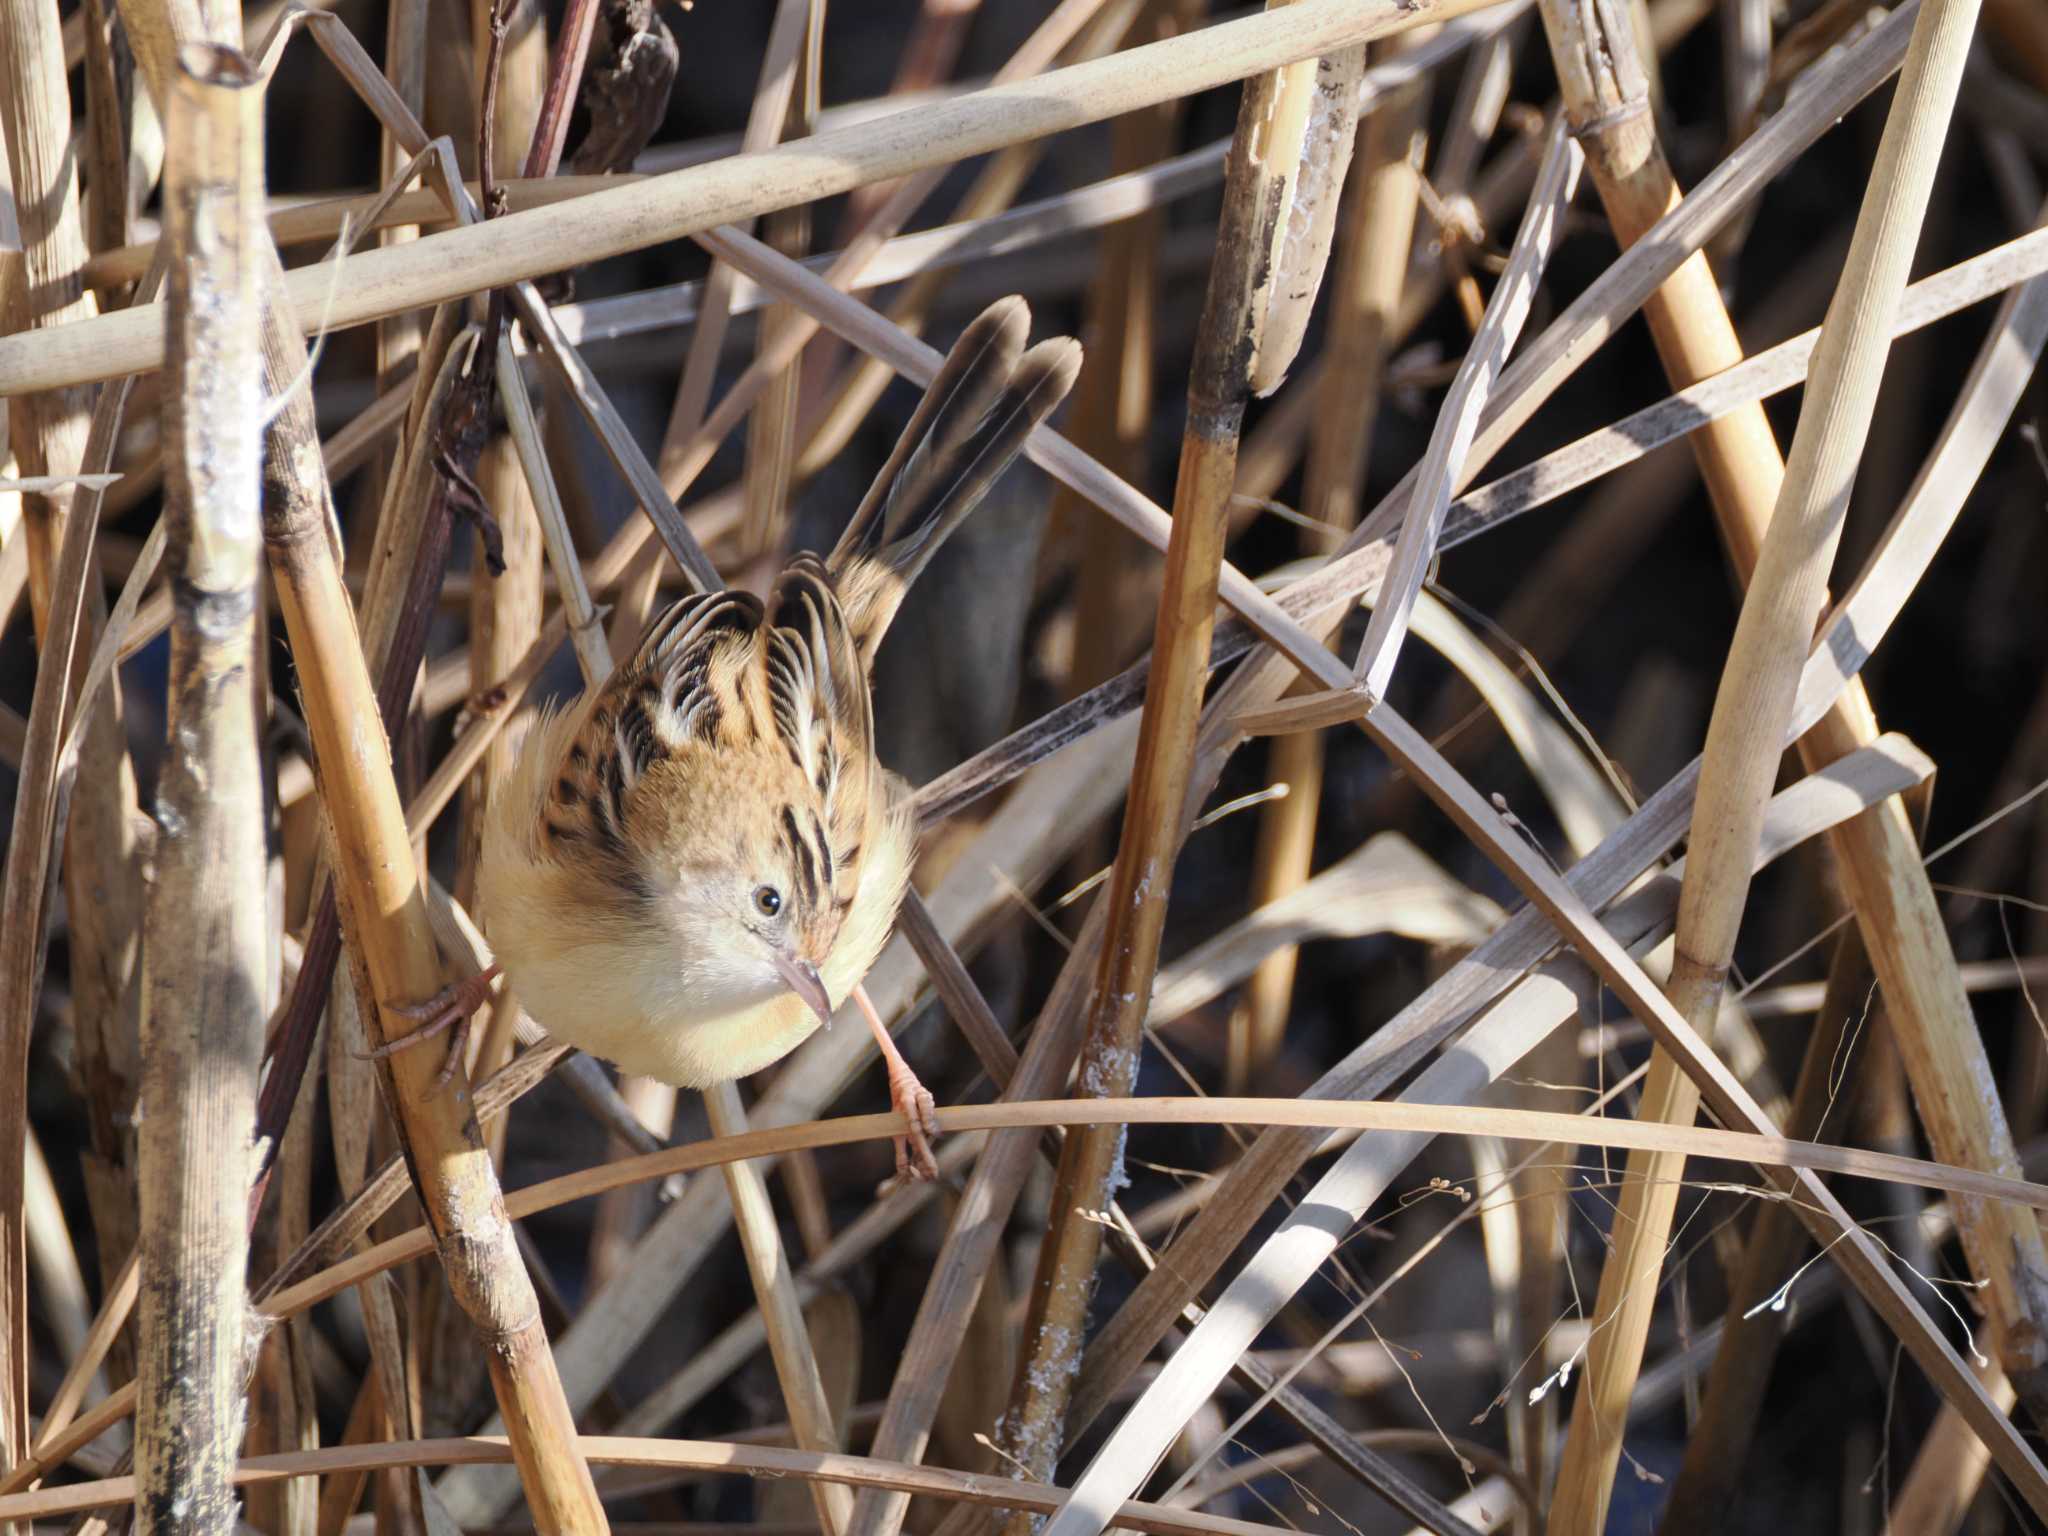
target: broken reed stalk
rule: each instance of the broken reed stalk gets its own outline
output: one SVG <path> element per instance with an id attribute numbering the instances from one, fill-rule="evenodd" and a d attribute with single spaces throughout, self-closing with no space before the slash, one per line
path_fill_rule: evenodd
<path id="1" fill-rule="evenodd" d="M 1364 46 L 1356 45 L 1327 60 L 1306 60 L 1246 82 L 1229 162 L 1215 255 L 1191 364 L 1188 406 L 1139 742 L 1118 852 L 1103 901 L 1109 914 L 1086 1022 L 1079 1072 L 1080 1092 L 1093 1097 L 1127 1097 L 1135 1081 L 1140 1041 L 1149 1006 L 1176 857 L 1185 833 L 1196 734 L 1206 682 L 1239 439 L 1246 403 L 1257 386 L 1277 387 L 1299 346 L 1307 309 L 1320 283 L 1337 196 L 1349 164 Z M 1123 1130 L 1104 1126 L 1070 1135 L 1063 1146 L 1004 1433 L 1008 1451 L 1033 1476 L 1050 1480 L 1062 1447 L 1069 1392 L 1078 1363 L 1104 1230 L 1099 1220 L 1123 1177 Z"/>
<path id="2" fill-rule="evenodd" d="M 248 1192 L 254 1175 L 257 1080 L 263 1044 L 268 911 L 256 639 L 261 564 L 258 503 L 264 405 L 261 386 L 262 86 L 239 52 L 197 45 L 178 57 L 166 112 L 167 369 L 164 403 L 169 578 L 174 592 L 168 711 L 169 749 L 155 799 L 159 833 L 147 931 L 149 955 L 139 1147 L 141 1284 L 137 1308 L 140 1386 L 135 1445 L 138 1526 L 145 1536 L 228 1536 L 238 1514 L 231 1484 L 244 1421 L 244 1385 L 252 1338 L 248 1310 Z"/>
<path id="3" fill-rule="evenodd" d="M 1864 922 L 1931 1136 L 1944 1159 L 1993 1168 L 2018 1166 L 1994 1096 L 1977 1091 L 1989 1079 L 1981 1044 L 1904 812 L 1894 800 L 1831 834 L 1853 905 Z M 1555 1504 L 1588 1498 L 1588 1482 L 1609 1483 L 1655 1287 L 1640 1276 L 1655 1271 L 1673 1212 L 1680 1167 L 1632 1157 L 1631 1169 L 1646 1176 L 1624 1185 L 1616 1236 Z M 1575 122 L 1584 126 L 1593 173 L 1620 242 L 1630 246 L 1678 201 L 1677 187 L 1659 148 L 1625 22 L 1547 2 L 1542 9 Z M 1713 420 L 1694 437 L 1695 452 L 1739 569 L 1751 567 L 1779 502 L 1786 472 L 1761 406 L 1751 405 Z M 1704 256 L 1694 256 L 1646 303 L 1646 315 L 1672 383 L 1682 387 L 1741 361 L 1741 349 Z M 2038 1221 L 2025 1214 L 1972 1209 L 1960 1224 L 1976 1273 L 1990 1279 L 1994 1337 L 2038 1341 L 2044 1265 Z M 1741 906 L 1739 892 L 1688 958 L 1684 932 L 1671 995 L 1694 1018 L 1710 1017 Z M 1859 683 L 1800 744 L 1809 767 L 1823 764 L 1875 736 L 1877 727 Z M 1692 1119 L 1698 1099 L 1689 1079 L 1658 1053 L 1645 1089 L 1643 1113 Z M 1778 616 L 1789 634 L 1823 597 L 1832 538 L 1811 553 L 1811 569 Z M 1896 291 L 1868 298 L 1864 389 L 1874 391 Z M 1885 141 L 1902 132 L 1901 109 L 1939 112 L 1931 137 L 1938 148 L 1948 111 L 1940 96 L 1909 96 L 1904 74 Z M 1838 530 L 1854 449 L 1833 461 L 1833 480 L 1807 496 L 1830 498 Z M 1921 58 L 1940 21 L 1921 17 L 1906 66 Z M 1843 429 L 1858 446 L 1867 424 L 1851 410 Z M 1628 1315 L 1608 1327 L 1608 1302 L 1625 1299 Z M 1826 376 L 1817 352 L 1808 401 Z M 1919 217 L 1914 213 L 1901 240 L 1909 254 Z M 1759 751 L 1756 738 L 1738 738 L 1737 751 Z M 1828 366 L 1844 371 L 1838 339 Z M 1767 785 L 1770 768 L 1760 762 L 1749 767 Z M 1856 249 L 1871 260 L 1860 222 Z M 1852 264 L 1844 287 L 1861 275 L 1869 268 Z"/>
<path id="4" fill-rule="evenodd" d="M 1668 998 L 1695 1031 L 1712 1026 L 1749 888 L 1750 864 L 1816 612 L 1821 604 L 1889 344 L 1890 319 L 1903 289 L 1949 120 L 1977 9 L 1976 0 L 1927 0 L 1914 29 L 1846 266 L 1816 350 L 1793 447 L 1759 551 L 1709 726 Z M 1680 1167 L 1632 1156 L 1615 1217 L 1613 1249 L 1603 1269 L 1588 1357 L 1552 1507 L 1553 1532 L 1599 1531 L 1603 1524 L 1675 1197 Z M 1629 35 L 1622 19 L 1601 37 L 1580 39 L 1564 6 L 1544 5 L 1563 77 L 1581 82 L 1575 117 L 1633 102 L 1644 138 L 1649 136 L 1646 93 L 1639 80 L 1592 73 Z M 1640 1114 L 1689 1124 L 1698 1111 L 1700 1089 L 1694 1078 L 1662 1051 L 1653 1056 Z M 1994 1281 L 2029 1263 L 2026 1250 L 2009 1246 L 2022 1230 L 2008 1220 L 2008 1246 L 1992 1257 Z M 1703 261 L 1691 314 L 1725 317 Z M 1870 935 L 1872 955 L 1903 937 L 1881 928 Z M 1749 459 L 1747 471 L 1768 473 L 1773 455 Z M 1722 466 L 1708 469 L 1709 486 L 1721 492 Z M 2025 1222 L 2039 1252 L 2038 1223 Z"/>
<path id="5" fill-rule="evenodd" d="M 1427 78 L 1403 85 L 1375 100 L 1361 130 L 1360 152 L 1352 172 L 1351 209 L 1340 235 L 1321 367 L 1324 386 L 1313 391 L 1301 511 L 1316 527 L 1302 528 L 1303 551 L 1321 554 L 1339 536 L 1356 527 L 1360 514 L 1384 367 L 1411 254 L 1421 174 L 1414 157 L 1430 99 Z M 1310 731 L 1276 737 L 1269 761 L 1269 777 L 1288 786 L 1288 794 L 1263 809 L 1249 902 L 1255 909 L 1287 895 L 1309 878 L 1321 797 L 1326 735 Z M 1226 1091 L 1239 1091 L 1278 1051 L 1291 1001 L 1297 950 L 1289 945 L 1268 956 L 1255 971 L 1231 1020 L 1224 1080 Z"/>

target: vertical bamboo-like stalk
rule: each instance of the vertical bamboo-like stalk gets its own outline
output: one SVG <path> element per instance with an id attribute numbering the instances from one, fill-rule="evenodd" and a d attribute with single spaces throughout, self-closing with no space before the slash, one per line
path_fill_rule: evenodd
<path id="1" fill-rule="evenodd" d="M 1888 347 L 1889 318 L 1904 285 L 1975 20 L 1977 0 L 1930 0 L 1917 19 L 1846 267 L 1819 341 L 1792 450 L 1767 523 L 1709 727 L 1668 995 L 1678 1013 L 1704 1031 L 1717 1010 L 1748 886 L 1749 868 L 1812 625 L 1821 601 Z M 1596 1532 L 1602 1527 L 1681 1169 L 1651 1158 L 1631 1157 L 1614 1224 L 1614 1246 L 1602 1274 L 1585 1376 L 1575 1408 L 1551 1517 L 1552 1532 Z M 1601 7 L 1543 6 L 1576 122 L 1605 119 L 1624 131 L 1633 122 L 1633 161 L 1618 161 L 1605 141 L 1592 156 L 1603 193 L 1655 157 L 1640 69 L 1621 75 L 1615 62 L 1632 58 L 1628 20 Z M 1698 1109 L 1698 1088 L 1669 1056 L 1654 1055 L 1640 1114 L 1689 1124 Z M 1688 310 L 1706 319 L 1685 335 L 1703 337 L 1720 306 L 1703 262 L 1694 261 L 1706 291 Z M 1724 489 L 1718 477 L 1738 466 L 1702 460 L 1710 489 L 1751 506 L 1754 492 Z M 1998 1275 L 2028 1267 L 2028 1253 L 2010 1243 L 1994 1257 Z M 1881 925 L 1868 933 L 1873 956 L 1906 937 Z M 1738 467 L 1768 484 L 1772 462 L 1756 455 Z M 1851 824 L 1863 828 L 1897 813 L 1895 801 Z M 1978 1116 L 1995 1113 L 1995 1095 L 1978 1095 Z M 1658 213 L 1675 195 L 1665 170 Z M 2039 1228 L 2024 1214 L 2037 1253 Z M 1865 923 L 1883 919 L 1858 903 Z"/>
<path id="2" fill-rule="evenodd" d="M 1413 154 L 1415 136 L 1423 129 L 1429 96 L 1426 78 L 1401 87 L 1375 103 L 1364 125 L 1333 281 L 1323 387 L 1316 391 L 1309 432 L 1302 512 L 1331 531 L 1304 529 L 1304 550 L 1320 554 L 1358 523 L 1390 334 L 1408 267 L 1421 179 Z M 1269 776 L 1290 791 L 1263 809 L 1249 905 L 1259 908 L 1299 887 L 1309 876 L 1320 801 L 1326 736 L 1312 731 L 1277 736 L 1271 750 Z M 1242 1004 L 1231 1020 L 1224 1091 L 1242 1092 L 1251 1075 L 1279 1050 L 1291 999 L 1298 951 L 1289 945 L 1266 957 L 1248 982 Z"/>
<path id="3" fill-rule="evenodd" d="M 391 0 L 386 15 L 384 73 L 399 97 L 416 116 L 424 111 L 429 55 L 429 9 L 427 0 Z M 399 385 L 405 370 L 416 362 L 423 336 L 420 312 L 406 311 L 381 321 L 376 328 L 377 373 L 379 393 Z M 411 158 L 387 126 L 380 135 L 379 181 L 388 186 Z M 420 238 L 419 227 L 403 225 L 378 231 L 376 238 L 380 247 L 398 246 Z M 381 499 L 374 493 L 382 478 L 373 475 L 365 488 L 363 506 L 372 508 Z M 374 533 L 373 528 L 363 530 L 361 537 Z"/>
<path id="4" fill-rule="evenodd" d="M 1139 743 L 1122 836 L 1104 902 L 1109 916 L 1086 1023 L 1079 1073 L 1080 1091 L 1095 1097 L 1127 1097 L 1135 1081 L 1141 1033 L 1148 1012 L 1175 860 L 1184 828 L 1240 431 L 1246 403 L 1256 388 L 1277 388 L 1299 344 L 1305 310 L 1319 284 L 1336 197 L 1348 165 L 1364 49 L 1358 46 L 1331 60 L 1310 59 L 1246 82 L 1226 177 L 1223 212 L 1191 369 L 1188 410 Z M 1076 1129 L 1064 1142 L 1026 1325 L 1024 1348 L 1004 1430 L 1011 1452 L 1033 1476 L 1049 1479 L 1059 1452 L 1104 1229 L 1091 1215 L 1106 1209 L 1122 1176 L 1124 1127 L 1109 1125 Z"/>
<path id="5" fill-rule="evenodd" d="M 157 873 L 148 909 L 148 1010 L 144 1031 L 140 1164 L 139 1394 L 136 1425 L 137 1517 L 144 1536 L 232 1532 L 237 1514 L 231 1479 L 243 1425 L 243 1381 L 249 1352 L 247 1194 L 254 1173 L 255 1105 L 264 1021 L 267 895 L 255 645 L 260 556 L 258 507 L 262 421 L 260 322 L 262 215 L 261 90 L 246 58 L 202 44 L 182 53 L 167 96 L 165 238 L 170 241 L 164 410 L 169 580 L 174 595 L 169 686 L 169 751 L 157 791 Z"/>
<path id="6" fill-rule="evenodd" d="M 488 573 L 480 534 L 473 542 L 469 653 L 472 691 L 480 695 L 505 684 L 540 632 L 546 562 L 539 521 L 520 458 L 509 435 L 496 433 L 484 447 L 475 478 L 499 526 L 504 570 Z M 546 23 L 537 5 L 527 2 L 511 6 L 498 74 L 493 141 L 496 177 L 518 176 L 540 114 L 547 69 Z M 470 780 L 465 797 L 462 852 L 455 894 L 467 905 L 473 905 L 474 871 L 486 807 L 518 759 L 526 721 L 516 717 L 499 732 Z M 488 34 L 496 0 L 474 0 L 471 29 L 476 41 L 479 111 L 484 97 L 481 74 L 489 54 Z M 509 1054 L 511 1041 L 486 1040 L 478 1056 L 478 1076 L 494 1071 Z"/>

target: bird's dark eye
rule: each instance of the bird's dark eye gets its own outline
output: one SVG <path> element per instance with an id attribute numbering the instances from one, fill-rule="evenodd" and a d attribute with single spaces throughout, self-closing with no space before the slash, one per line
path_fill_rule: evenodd
<path id="1" fill-rule="evenodd" d="M 783 906 L 783 899 L 779 891 L 772 887 L 763 885 L 756 890 L 753 898 L 755 906 L 764 916 L 773 917 L 779 914 Z"/>

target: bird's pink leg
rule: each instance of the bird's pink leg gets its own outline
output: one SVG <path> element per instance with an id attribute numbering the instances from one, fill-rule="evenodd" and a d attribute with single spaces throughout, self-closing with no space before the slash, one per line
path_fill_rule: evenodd
<path id="1" fill-rule="evenodd" d="M 386 1005 L 389 1012 L 418 1023 L 420 1027 L 402 1037 L 361 1053 L 363 1059 L 384 1059 L 413 1048 L 453 1028 L 456 1032 L 436 1080 L 436 1087 L 445 1090 L 459 1064 L 465 1059 L 468 1035 L 473 1015 L 492 998 L 492 984 L 502 971 L 495 962 L 480 973 L 452 984 L 419 1003 Z"/>
<path id="2" fill-rule="evenodd" d="M 938 1168 L 929 1142 L 939 1134 L 934 1099 L 905 1060 L 863 988 L 857 984 L 851 995 L 869 1024 L 885 1062 L 893 1107 L 906 1118 L 908 1133 L 895 1138 L 897 1172 L 890 1184 L 937 1177 Z"/>

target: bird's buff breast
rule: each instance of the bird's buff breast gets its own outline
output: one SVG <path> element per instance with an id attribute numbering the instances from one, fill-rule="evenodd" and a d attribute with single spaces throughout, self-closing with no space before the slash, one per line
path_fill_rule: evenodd
<path id="1" fill-rule="evenodd" d="M 706 997 L 732 998 L 731 976 L 721 974 L 720 956 L 691 953 L 687 944 L 616 925 L 598 899 L 538 851 L 534 841 L 542 789 L 574 723 L 574 715 L 544 721 L 529 739 L 521 768 L 487 820 L 479 882 L 485 933 L 515 995 L 526 1012 L 555 1039 L 615 1063 L 621 1070 L 694 1089 L 746 1076 L 780 1059 L 820 1027 L 816 1017 L 795 995 L 776 989 L 751 1005 L 706 1007 Z M 819 972 L 835 1008 L 869 970 L 886 942 L 908 877 L 912 840 L 904 799 L 893 791 L 861 872 L 860 894 Z"/>

